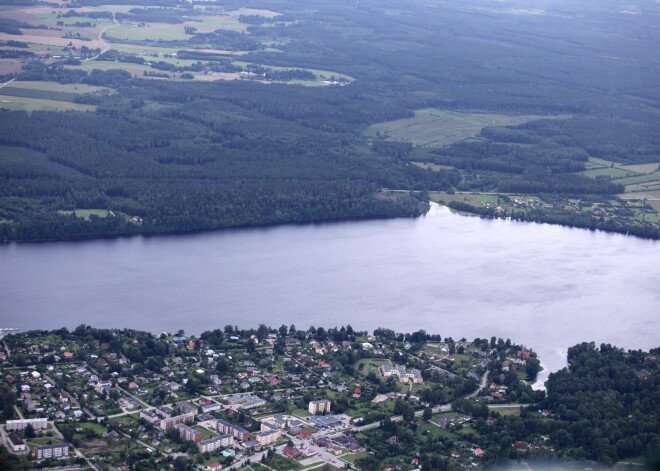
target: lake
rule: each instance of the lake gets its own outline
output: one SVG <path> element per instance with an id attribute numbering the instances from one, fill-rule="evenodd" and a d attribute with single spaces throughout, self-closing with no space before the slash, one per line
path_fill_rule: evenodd
<path id="1" fill-rule="evenodd" d="M 275 327 L 284 325 L 333 327 L 350 324 L 356 329 L 372 331 L 380 326 L 406 333 L 421 329 L 455 339 L 498 336 L 537 350 L 547 371 L 564 367 L 566 348 L 581 341 L 605 342 L 628 348 L 651 348 L 660 345 L 660 242 L 625 236 L 549 225 L 459 216 L 436 204 L 421 218 L 327 223 L 230 230 L 187 235 L 130 238 L 77 242 L 0 245 L 0 326 L 27 329 L 73 328 L 82 323 L 98 327 L 127 327 L 157 332 L 183 330 L 192 335 L 231 324 L 249 329 L 263 323 Z"/>

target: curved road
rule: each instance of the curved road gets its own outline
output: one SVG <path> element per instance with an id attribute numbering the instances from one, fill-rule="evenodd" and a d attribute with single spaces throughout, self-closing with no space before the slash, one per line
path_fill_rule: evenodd
<path id="1" fill-rule="evenodd" d="M 103 38 L 104 33 L 109 29 L 120 25 L 120 23 L 116 20 L 114 12 L 113 14 L 113 19 L 114 25 L 110 25 L 104 28 L 99 32 L 98 39 L 105 45 L 105 49 L 104 49 L 98 54 L 94 56 L 89 58 L 83 59 L 83 61 L 90 61 L 95 59 L 110 49 L 110 46 Z"/>

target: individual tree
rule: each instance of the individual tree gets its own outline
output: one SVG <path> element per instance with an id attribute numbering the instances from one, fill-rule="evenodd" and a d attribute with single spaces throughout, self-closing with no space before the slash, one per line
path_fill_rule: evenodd
<path id="1" fill-rule="evenodd" d="M 431 407 L 428 407 L 424 409 L 423 414 L 423 419 L 426 421 L 430 420 L 432 417 L 432 411 Z"/>
<path id="2" fill-rule="evenodd" d="M 175 471 L 184 471 L 188 468 L 189 462 L 188 458 L 185 456 L 180 455 L 175 458 L 173 462 L 173 466 Z"/>
<path id="3" fill-rule="evenodd" d="M 31 439 L 35 437 L 36 435 L 34 428 L 32 425 L 33 424 L 28 424 L 25 429 L 24 431 L 26 438 Z"/>

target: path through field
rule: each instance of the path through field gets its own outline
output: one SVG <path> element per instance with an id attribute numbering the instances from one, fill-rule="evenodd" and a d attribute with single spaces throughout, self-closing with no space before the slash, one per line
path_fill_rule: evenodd
<path id="1" fill-rule="evenodd" d="M 104 28 L 99 32 L 98 39 L 104 44 L 105 48 L 98 54 L 89 58 L 83 60 L 85 61 L 89 61 L 93 60 L 97 58 L 102 54 L 106 52 L 110 49 L 110 46 L 103 38 L 104 33 L 109 29 L 120 25 L 120 23 L 116 20 L 114 12 L 113 15 L 113 19 L 114 25 L 110 25 Z"/>

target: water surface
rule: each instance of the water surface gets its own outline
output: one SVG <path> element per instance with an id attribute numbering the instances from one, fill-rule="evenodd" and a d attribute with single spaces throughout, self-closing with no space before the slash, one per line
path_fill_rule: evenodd
<path id="1" fill-rule="evenodd" d="M 649 348 L 659 346 L 660 318 L 660 243 L 621 235 L 546 225 L 458 216 L 434 204 L 430 212 L 421 218 L 300 225 L 210 232 L 201 234 L 42 244 L 12 244 L 0 246 L 0 326 L 27 329 L 73 328 L 82 323 L 100 327 L 127 327 L 157 332 L 183 330 L 195 334 L 229 324 L 252 328 L 259 324 L 333 327 L 350 324 L 355 328 L 372 330 L 381 326 L 404 332 L 422 329 L 457 339 L 498 336 L 529 346 L 540 353 L 544 365 L 553 370 L 563 367 L 566 347 L 588 339 L 629 348 Z"/>

